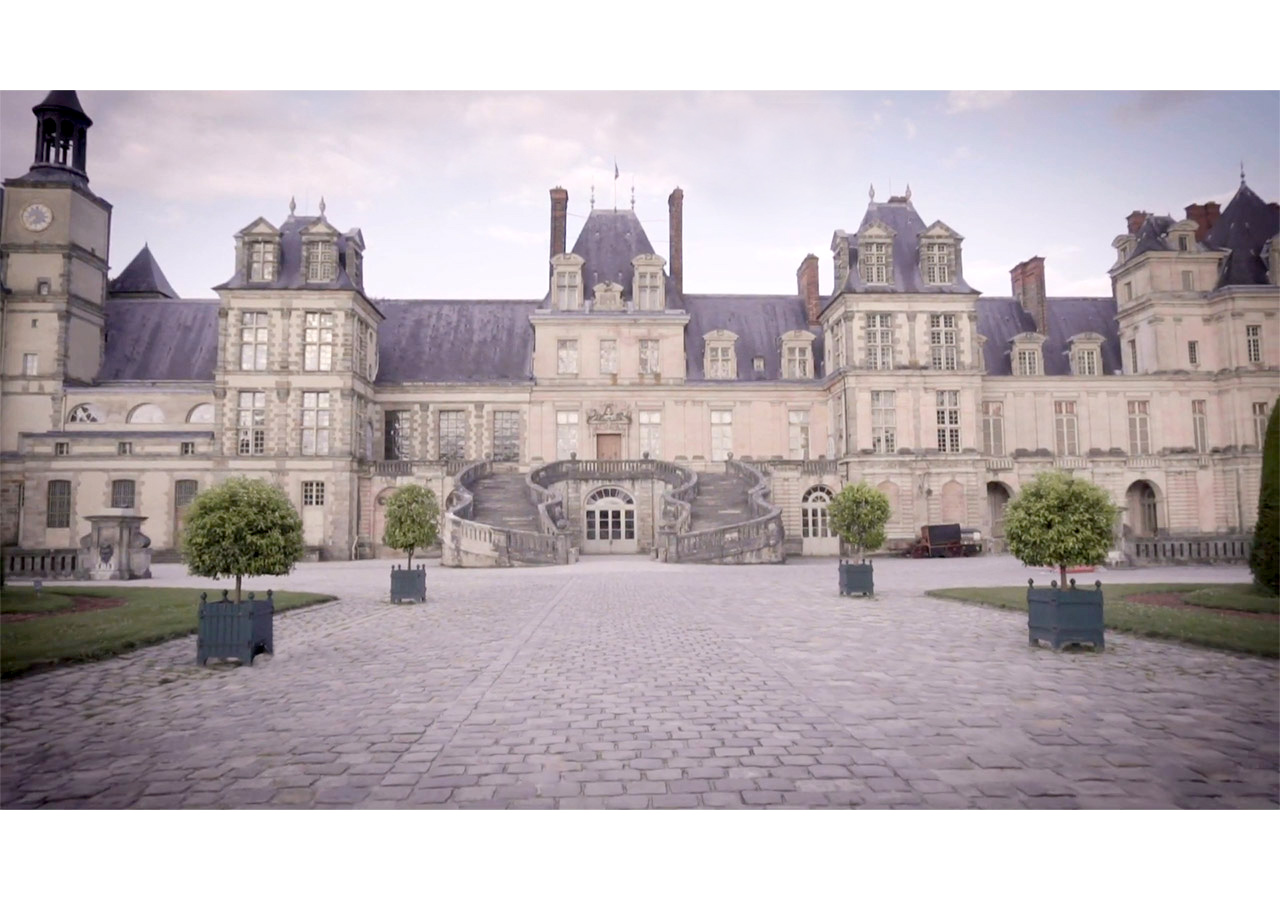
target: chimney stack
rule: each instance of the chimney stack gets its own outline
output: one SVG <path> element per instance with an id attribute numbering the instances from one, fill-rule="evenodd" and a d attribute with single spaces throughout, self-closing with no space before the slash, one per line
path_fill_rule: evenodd
<path id="1" fill-rule="evenodd" d="M 1033 317 L 1038 333 L 1047 335 L 1047 308 L 1044 267 L 1044 258 L 1036 256 L 1016 265 L 1011 271 L 1012 289 L 1014 299 Z"/>
<path id="2" fill-rule="evenodd" d="M 1214 202 L 1203 204 L 1193 204 L 1185 208 L 1187 218 L 1197 223 L 1195 238 L 1197 242 L 1202 242 L 1210 229 L 1214 226 L 1220 217 L 1220 208 L 1218 203 Z"/>
<path id="3" fill-rule="evenodd" d="M 683 192 L 678 186 L 672 192 L 669 197 L 669 268 L 673 289 L 677 298 L 683 298 L 682 230 Z"/>
<path id="4" fill-rule="evenodd" d="M 805 257 L 797 271 L 798 294 L 803 299 L 807 317 L 808 325 L 813 326 L 818 325 L 821 309 L 819 286 L 819 259 L 815 254 L 810 254 Z"/>
<path id="5" fill-rule="evenodd" d="M 1136 235 L 1150 214 L 1147 212 L 1134 210 L 1126 219 L 1128 231 L 1129 235 Z"/>
<path id="6" fill-rule="evenodd" d="M 568 191 L 558 185 L 550 190 L 551 206 L 551 223 L 550 254 L 551 258 L 566 252 Z"/>

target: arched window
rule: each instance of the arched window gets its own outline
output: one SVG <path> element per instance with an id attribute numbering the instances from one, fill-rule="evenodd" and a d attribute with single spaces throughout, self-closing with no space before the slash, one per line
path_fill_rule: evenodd
<path id="1" fill-rule="evenodd" d="M 165 423 L 166 419 L 163 410 L 155 404 L 149 403 L 143 403 L 134 408 L 127 417 L 128 423 L 153 424 Z"/>
<path id="2" fill-rule="evenodd" d="M 802 538 L 826 538 L 831 537 L 829 522 L 828 506 L 834 495 L 830 489 L 822 485 L 816 485 L 807 490 L 802 499 L 801 510 Z"/>
<path id="3" fill-rule="evenodd" d="M 214 409 L 212 404 L 208 403 L 201 403 L 191 409 L 187 417 L 187 423 L 196 423 L 209 424 L 214 422 Z"/>
<path id="4" fill-rule="evenodd" d="M 1152 483 L 1142 480 L 1132 484 L 1127 492 L 1128 509 L 1131 527 L 1136 535 L 1142 537 L 1156 536 L 1159 528 L 1158 499 Z"/>
<path id="5" fill-rule="evenodd" d="M 68 423 L 93 423 L 102 422 L 105 417 L 101 408 L 96 404 L 89 403 L 85 404 L 81 404 L 73 408 L 68 417 Z"/>
<path id="6" fill-rule="evenodd" d="M 636 547 L 636 511 L 634 499 L 624 490 L 615 486 L 602 486 L 589 493 L 584 499 L 585 537 L 584 552 L 634 552 Z"/>

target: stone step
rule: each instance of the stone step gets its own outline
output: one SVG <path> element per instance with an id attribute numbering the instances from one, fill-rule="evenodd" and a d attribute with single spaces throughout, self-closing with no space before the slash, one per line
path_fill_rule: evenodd
<path id="1" fill-rule="evenodd" d="M 734 476 L 714 473 L 700 473 L 698 494 L 691 503 L 691 530 L 699 531 L 747 521 L 752 517 L 748 503 L 745 483 Z"/>
<path id="2" fill-rule="evenodd" d="M 529 498 L 524 475 L 519 473 L 494 473 L 480 480 L 473 488 L 474 501 L 472 518 L 478 522 L 505 528 L 536 532 L 540 530 L 538 511 Z"/>

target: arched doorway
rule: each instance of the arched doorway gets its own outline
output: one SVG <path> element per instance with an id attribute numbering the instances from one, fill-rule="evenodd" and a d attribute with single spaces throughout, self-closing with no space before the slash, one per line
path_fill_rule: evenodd
<path id="1" fill-rule="evenodd" d="M 1160 525 L 1160 519 L 1158 511 L 1158 497 L 1154 487 L 1149 481 L 1139 480 L 1131 485 L 1126 494 L 1128 522 L 1133 535 L 1137 537 L 1151 537 L 1157 535 Z"/>
<path id="2" fill-rule="evenodd" d="M 834 496 L 832 490 L 824 485 L 815 485 L 807 490 L 802 497 L 801 510 L 802 555 L 837 555 L 839 551 L 839 538 L 831 532 L 829 521 L 828 505 Z"/>
<path id="3" fill-rule="evenodd" d="M 603 486 L 593 490 L 584 499 L 584 527 L 582 552 L 586 554 L 635 553 L 639 550 L 636 535 L 636 511 L 634 498 L 621 488 L 614 486 Z"/>
<path id="4" fill-rule="evenodd" d="M 992 549 L 997 552 L 1002 552 L 1005 548 L 1005 529 L 1004 524 L 1006 507 L 1011 497 L 1009 489 L 1002 482 L 988 482 L 986 489 L 987 499 L 988 532 L 992 542 Z"/>

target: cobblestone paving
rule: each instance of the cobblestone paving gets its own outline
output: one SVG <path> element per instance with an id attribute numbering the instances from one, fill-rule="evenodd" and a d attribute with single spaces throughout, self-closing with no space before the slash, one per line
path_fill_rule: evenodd
<path id="1" fill-rule="evenodd" d="M 1274 808 L 1280 804 L 1280 697 L 1277 662 L 1109 633 L 1104 654 L 1030 648 L 1023 615 L 929 598 L 922 591 L 934 586 L 1020 583 L 1028 572 L 1010 558 L 877 562 L 878 600 L 838 597 L 834 560 L 805 560 L 765 567 L 665 566 L 637 558 L 587 561 L 570 568 L 489 571 L 429 569 L 429 604 L 397 607 L 386 602 L 387 562 L 301 565 L 287 587 L 337 592 L 342 601 L 276 617 L 275 654 L 252 665 L 195 667 L 195 638 L 181 639 L 112 660 L 7 681 L 0 690 L 0 802 L 4 807 L 303 808 L 344 807 L 616 808 L 900 807 L 917 808 Z M 1103 582 L 1247 580 L 1247 570 L 1182 568 L 1102 573 Z M 156 585 L 195 585 L 178 566 L 156 566 Z"/>

